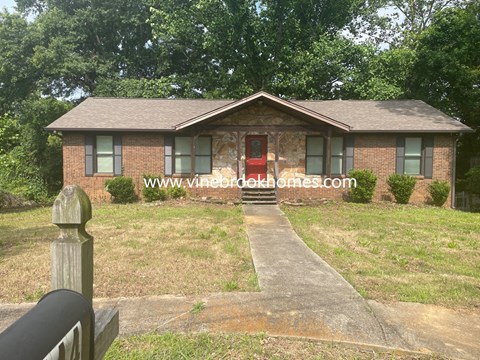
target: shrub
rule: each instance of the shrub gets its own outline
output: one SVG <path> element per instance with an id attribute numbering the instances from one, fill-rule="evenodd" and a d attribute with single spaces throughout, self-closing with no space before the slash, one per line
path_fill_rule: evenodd
<path id="1" fill-rule="evenodd" d="M 478 194 L 480 194 L 480 167 L 474 167 L 469 170 L 466 174 L 466 190 L 471 193 Z"/>
<path id="2" fill-rule="evenodd" d="M 350 196 L 352 201 L 358 203 L 366 203 L 371 202 L 374 192 L 377 181 L 376 175 L 370 170 L 353 170 L 349 172 L 348 177 L 356 179 L 356 187 L 350 188 Z"/>
<path id="3" fill-rule="evenodd" d="M 169 187 L 168 189 L 168 193 L 170 197 L 176 199 L 181 198 L 186 196 L 186 190 L 181 186 L 176 185 L 178 186 Z"/>
<path id="4" fill-rule="evenodd" d="M 143 187 L 142 192 L 143 199 L 147 202 L 151 202 L 160 200 L 164 201 L 167 197 L 167 195 L 166 190 L 160 187 L 159 184 L 154 184 L 154 186 L 148 186 L 150 187 L 145 186 Z M 146 175 L 144 175 L 144 179 L 150 180 L 159 179 L 160 179 L 160 176 Z"/>
<path id="5" fill-rule="evenodd" d="M 391 174 L 387 180 L 387 184 L 390 186 L 390 191 L 393 195 L 397 203 L 402 204 L 407 204 L 413 192 L 417 180 L 413 177 L 408 175 L 395 174 Z"/>
<path id="6" fill-rule="evenodd" d="M 447 181 L 440 181 L 436 180 L 429 184 L 428 189 L 430 194 L 432 198 L 433 204 L 437 206 L 443 206 L 447 199 L 450 192 L 450 186 Z"/>
<path id="7" fill-rule="evenodd" d="M 135 186 L 132 178 L 130 177 L 119 176 L 105 181 L 105 186 L 106 190 L 110 193 L 112 197 L 112 201 L 115 203 L 122 203 L 122 204 L 135 202 L 137 198 L 135 192 Z"/>

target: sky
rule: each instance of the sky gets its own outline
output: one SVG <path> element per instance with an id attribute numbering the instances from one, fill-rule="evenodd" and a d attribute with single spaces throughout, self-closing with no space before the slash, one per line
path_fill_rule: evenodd
<path id="1" fill-rule="evenodd" d="M 15 0 L 0 0 L 0 9 L 4 9 L 2 8 L 6 7 L 10 10 L 13 10 L 13 8 L 15 5 Z"/>

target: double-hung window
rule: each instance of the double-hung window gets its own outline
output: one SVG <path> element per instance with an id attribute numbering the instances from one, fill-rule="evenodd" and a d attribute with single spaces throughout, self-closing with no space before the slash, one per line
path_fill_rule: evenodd
<path id="1" fill-rule="evenodd" d="M 192 144 L 193 138 L 184 136 L 175 136 L 174 141 L 174 157 L 175 173 L 180 174 L 190 174 L 192 169 Z M 195 174 L 210 174 L 212 169 L 212 160 L 211 137 L 207 136 L 201 136 L 196 138 L 195 149 Z"/>
<path id="2" fill-rule="evenodd" d="M 419 175 L 423 172 L 421 171 L 422 167 L 422 137 L 405 137 L 405 145 L 404 168 L 404 174 L 411 175 Z"/>
<path id="3" fill-rule="evenodd" d="M 324 138 L 320 136 L 307 136 L 306 141 L 306 175 L 320 175 L 324 174 L 324 155 L 325 151 L 324 146 Z"/>
<path id="4" fill-rule="evenodd" d="M 195 157 L 195 174 L 210 174 L 212 171 L 212 145 L 211 143 L 212 139 L 208 135 L 203 137 L 198 137 L 197 139 Z"/>
<path id="5" fill-rule="evenodd" d="M 396 173 L 417 176 L 422 176 L 427 179 L 431 179 L 433 176 L 433 165 L 434 143 L 434 138 L 432 135 L 414 136 L 409 135 L 403 136 L 401 135 L 397 137 L 396 164 Z"/>
<path id="6" fill-rule="evenodd" d="M 109 135 L 98 135 L 95 139 L 95 160 L 94 164 L 96 173 L 114 173 L 114 147 L 113 136 Z"/>
<path id="7" fill-rule="evenodd" d="M 191 174 L 191 159 L 192 141 L 192 137 L 182 137 L 176 136 L 174 144 L 175 154 L 175 172 L 179 174 Z"/>
<path id="8" fill-rule="evenodd" d="M 331 175 L 340 175 L 343 173 L 344 145 L 343 137 L 331 137 Z"/>

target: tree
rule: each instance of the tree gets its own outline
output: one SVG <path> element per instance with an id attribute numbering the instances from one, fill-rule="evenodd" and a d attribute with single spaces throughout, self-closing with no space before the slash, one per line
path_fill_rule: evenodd
<path id="1" fill-rule="evenodd" d="M 373 4 L 348 26 L 351 33 L 358 39 L 360 33 L 365 38 L 372 40 L 378 45 L 383 45 L 388 44 L 389 47 L 401 47 L 405 46 L 414 48 L 419 35 L 429 27 L 433 20 L 436 14 L 447 8 L 463 7 L 470 1 L 468 0 L 374 0 L 367 2 Z"/>
<path id="2" fill-rule="evenodd" d="M 315 43 L 326 45 L 325 40 L 334 38 L 364 7 L 364 2 L 353 0 L 340 2 L 333 0 L 320 1 L 306 0 L 230 0 L 226 1 L 214 0 L 197 0 L 191 1 L 163 0 L 154 2 L 150 19 L 154 35 L 159 45 L 167 48 L 171 58 L 175 60 L 175 77 L 187 76 L 199 93 L 206 97 L 240 97 L 262 89 L 276 93 L 286 87 L 281 84 L 292 69 L 291 61 L 301 54 L 307 57 Z"/>
<path id="3" fill-rule="evenodd" d="M 364 99 L 378 100 L 403 99 L 411 97 L 410 84 L 412 76 L 412 70 L 416 55 L 415 51 L 406 47 L 399 47 L 373 54 L 368 57 L 367 64 L 359 73 L 355 85 L 355 91 L 359 98 Z"/>
<path id="4" fill-rule="evenodd" d="M 147 21 L 149 14 L 148 1 L 125 0 L 120 2 L 112 0 L 73 0 L 68 2 L 57 0 L 20 0 L 16 3 L 23 14 L 35 13 L 36 17 L 31 25 L 33 33 L 37 36 L 33 51 L 30 55 L 32 63 L 40 75 L 37 90 L 43 94 L 67 97 L 80 92 L 92 94 L 99 78 L 129 77 L 136 78 L 153 78 L 161 67 L 162 59 L 159 59 L 157 49 L 152 42 L 151 28 Z"/>
<path id="5" fill-rule="evenodd" d="M 426 101 L 431 105 L 460 120 L 476 130 L 475 135 L 462 136 L 460 140 L 458 168 L 459 174 L 463 174 L 468 168 L 469 157 L 480 152 L 480 53 L 477 48 L 480 41 L 480 1 L 471 2 L 466 8 L 448 8 L 439 13 L 435 18 L 432 24 L 419 38 L 417 53 L 417 59 L 414 65 L 413 92 L 413 96 Z"/>
<path id="6" fill-rule="evenodd" d="M 33 90 L 39 75 L 36 70 L 31 61 L 36 43 L 38 39 L 27 20 L 18 14 L 12 14 L 5 11 L 0 12 L 0 112 L 0 116 L 6 112 L 12 111 L 17 103 L 27 97 Z"/>

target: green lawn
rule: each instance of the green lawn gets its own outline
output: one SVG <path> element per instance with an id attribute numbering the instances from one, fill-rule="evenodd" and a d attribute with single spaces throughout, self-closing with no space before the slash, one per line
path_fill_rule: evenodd
<path id="1" fill-rule="evenodd" d="M 228 291 L 258 291 L 257 279 L 254 271 L 240 207 L 168 201 L 156 207 L 143 204 L 120 205 L 106 204 L 93 206 L 93 219 L 87 223 L 87 231 L 94 236 L 94 297 L 111 297 L 174 294 L 193 294 Z M 51 208 L 38 208 L 30 210 L 0 213 L 0 276 L 2 283 L 0 290 L 0 302 L 34 301 L 50 290 L 50 244 L 58 235 L 58 228 L 51 224 Z"/>
<path id="2" fill-rule="evenodd" d="M 443 359 L 442 357 L 425 355 L 426 356 L 399 355 L 392 352 L 379 352 L 371 350 L 354 348 L 327 343 L 267 337 L 266 335 L 217 334 L 209 334 L 205 333 L 192 335 L 167 333 L 162 335 L 152 334 L 116 339 L 106 356 L 104 360 L 147 360 L 160 359 L 165 360 L 192 359 L 254 359 L 258 360 L 267 359 L 315 359 L 330 360 L 347 359 L 356 360 L 373 359 L 398 360 Z"/>
<path id="3" fill-rule="evenodd" d="M 338 271 L 365 297 L 383 301 L 404 301 L 436 304 L 452 307 L 480 308 L 480 214 L 428 207 L 422 208 L 390 204 L 370 204 L 330 203 L 317 207 L 282 207 L 299 236 L 303 238 L 307 245 Z"/>

